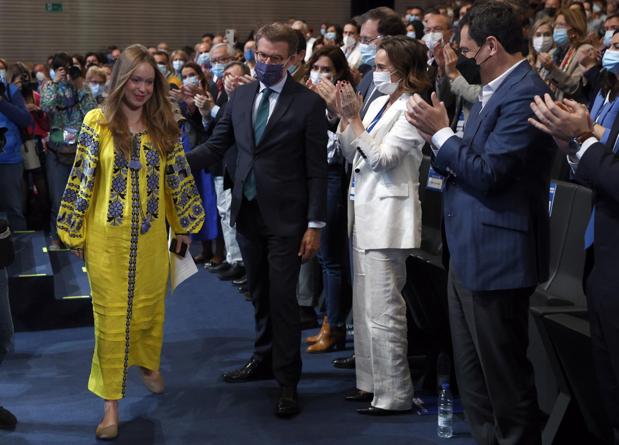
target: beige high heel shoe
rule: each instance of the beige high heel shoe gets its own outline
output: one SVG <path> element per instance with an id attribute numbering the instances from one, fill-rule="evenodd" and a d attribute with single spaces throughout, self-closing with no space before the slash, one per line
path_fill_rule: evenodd
<path id="1" fill-rule="evenodd" d="M 150 371 L 147 373 L 144 368 L 140 368 L 142 375 L 144 384 L 149 391 L 154 394 L 161 394 L 165 391 L 165 386 L 163 378 L 160 371 Z"/>

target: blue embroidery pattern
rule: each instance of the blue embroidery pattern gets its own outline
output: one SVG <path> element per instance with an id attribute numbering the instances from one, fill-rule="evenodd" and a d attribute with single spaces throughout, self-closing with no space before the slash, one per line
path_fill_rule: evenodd
<path id="1" fill-rule="evenodd" d="M 191 175 L 191 171 L 187 161 L 183 153 L 183 145 L 179 142 L 172 153 L 168 154 L 166 161 L 165 180 L 168 187 L 168 192 L 171 197 L 175 207 L 175 213 L 184 232 L 197 232 L 201 226 L 204 219 L 204 210 L 201 203 L 199 193 Z"/>
<path id="2" fill-rule="evenodd" d="M 124 207 L 124 202 L 126 198 L 127 185 L 128 162 L 123 153 L 116 151 L 114 153 L 114 162 L 111 185 L 110 196 L 108 203 L 107 222 L 114 226 L 122 224 Z"/>
<path id="3" fill-rule="evenodd" d="M 63 195 L 57 221 L 57 229 L 68 234 L 73 239 L 83 239 L 82 231 L 86 214 L 90 204 L 95 181 L 95 174 L 99 159 L 99 142 L 98 135 L 93 128 L 84 123 L 79 134 L 76 158 L 66 187 Z"/>

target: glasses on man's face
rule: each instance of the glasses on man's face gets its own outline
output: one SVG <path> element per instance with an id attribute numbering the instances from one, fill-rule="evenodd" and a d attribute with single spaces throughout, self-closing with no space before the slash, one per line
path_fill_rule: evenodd
<path id="1" fill-rule="evenodd" d="M 379 35 L 373 38 L 365 36 L 361 36 L 359 42 L 362 44 L 370 44 L 383 36 Z"/>
<path id="2" fill-rule="evenodd" d="M 285 58 L 279 55 L 269 55 L 264 53 L 264 52 L 259 51 L 255 53 L 257 61 L 261 62 L 262 63 L 277 64 L 281 64 L 288 58 Z"/>
<path id="3" fill-rule="evenodd" d="M 226 64 L 232 61 L 233 59 L 234 58 L 227 56 L 223 56 L 225 57 L 220 57 L 212 60 L 211 62 L 217 64 Z"/>

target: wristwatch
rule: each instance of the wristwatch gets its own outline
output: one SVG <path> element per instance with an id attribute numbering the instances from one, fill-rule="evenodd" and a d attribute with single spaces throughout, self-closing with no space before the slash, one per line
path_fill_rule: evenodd
<path id="1" fill-rule="evenodd" d="M 593 133 L 590 131 L 585 131 L 579 135 L 570 139 L 569 143 L 570 151 L 574 153 L 574 154 L 578 152 L 580 149 L 583 143 L 588 139 L 592 137 L 595 137 Z"/>

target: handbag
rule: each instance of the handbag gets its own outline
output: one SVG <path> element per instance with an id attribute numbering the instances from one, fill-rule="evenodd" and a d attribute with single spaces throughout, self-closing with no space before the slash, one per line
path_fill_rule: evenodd
<path id="1" fill-rule="evenodd" d="M 24 170 L 28 171 L 37 169 L 41 167 L 41 162 L 37 150 L 36 142 L 33 138 L 28 140 L 24 141 L 21 147 L 21 151 L 24 163 Z"/>
<path id="2" fill-rule="evenodd" d="M 52 127 L 49 134 L 48 147 L 56 156 L 59 163 L 64 165 L 71 166 L 73 165 L 77 148 L 77 138 L 78 130 L 76 129 L 65 127 L 67 128 Z"/>

